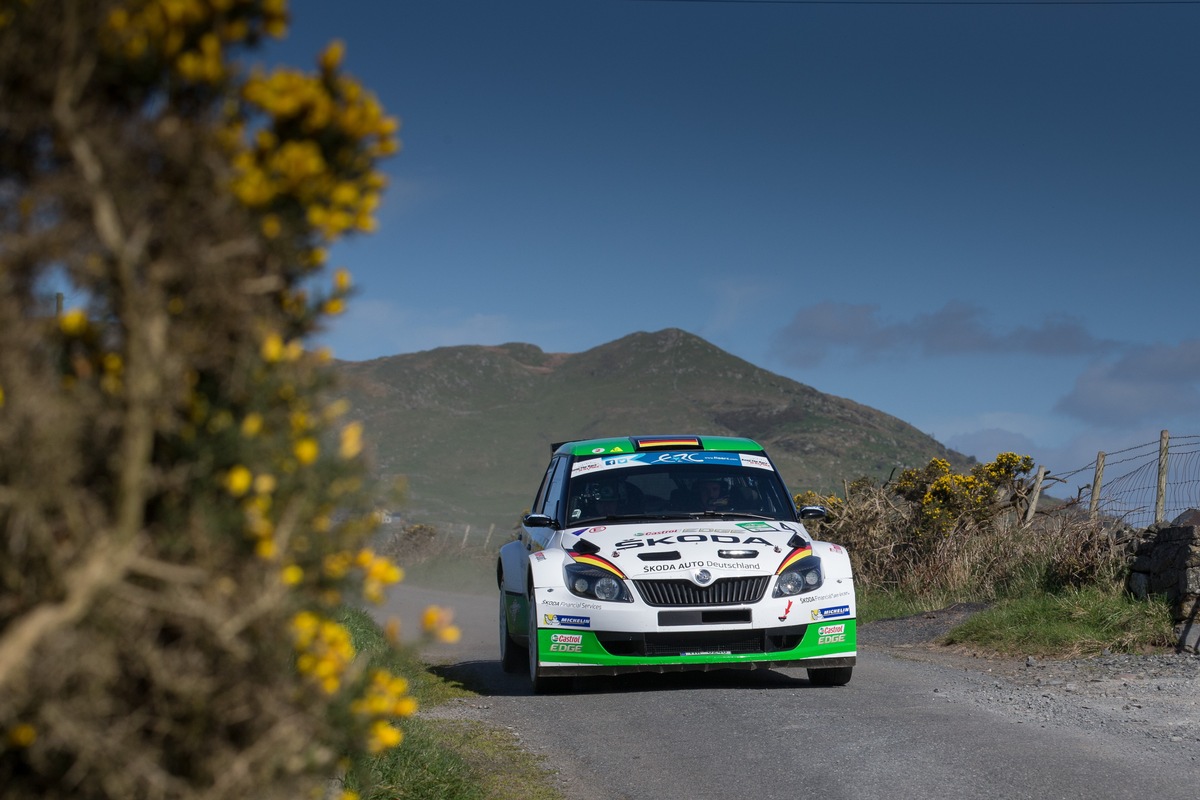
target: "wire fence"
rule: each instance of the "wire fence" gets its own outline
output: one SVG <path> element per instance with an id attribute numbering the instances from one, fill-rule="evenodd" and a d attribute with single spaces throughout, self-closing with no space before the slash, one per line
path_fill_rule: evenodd
<path id="1" fill-rule="evenodd" d="M 493 552 L 515 537 L 514 522 L 482 524 L 423 520 L 410 524 L 421 525 L 434 530 L 437 549 L 441 551 L 477 551 Z M 389 517 L 383 520 L 381 535 L 385 540 L 393 540 L 404 535 L 405 531 L 411 530 L 409 522 L 397 517 Z"/>
<path id="2" fill-rule="evenodd" d="M 1086 504 L 1092 514 L 1098 514 L 1118 520 L 1135 528 L 1144 528 L 1160 522 L 1170 522 L 1192 509 L 1200 509 L 1200 435 L 1171 437 L 1164 430 L 1159 440 L 1109 453 L 1100 452 L 1093 462 L 1071 472 L 1054 474 L 1057 481 L 1091 480 L 1079 489 L 1079 501 Z"/>

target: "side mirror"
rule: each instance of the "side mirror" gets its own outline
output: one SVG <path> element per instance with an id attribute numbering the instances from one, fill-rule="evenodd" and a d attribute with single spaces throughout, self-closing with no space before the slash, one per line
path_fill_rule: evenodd
<path id="1" fill-rule="evenodd" d="M 523 524 L 527 527 L 534 528 L 551 527 L 555 526 L 554 520 L 549 516 L 542 514 L 527 514 L 522 519 Z"/>
<path id="2" fill-rule="evenodd" d="M 799 509 L 799 516 L 801 520 L 823 520 L 827 518 L 827 510 L 821 506 L 805 506 Z"/>

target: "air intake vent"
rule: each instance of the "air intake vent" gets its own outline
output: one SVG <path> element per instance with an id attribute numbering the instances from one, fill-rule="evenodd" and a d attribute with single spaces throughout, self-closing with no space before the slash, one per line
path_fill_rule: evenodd
<path id="1" fill-rule="evenodd" d="M 757 558 L 759 552 L 755 550 L 719 550 L 718 555 L 720 558 L 729 559 Z"/>
<path id="2" fill-rule="evenodd" d="M 667 551 L 665 552 L 656 552 L 638 553 L 638 559 L 645 561 L 663 561 L 680 560 L 681 554 L 677 551 Z"/>

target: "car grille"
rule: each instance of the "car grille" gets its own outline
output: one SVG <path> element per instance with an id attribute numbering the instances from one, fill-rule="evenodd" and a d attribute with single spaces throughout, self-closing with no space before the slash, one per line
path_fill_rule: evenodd
<path id="1" fill-rule="evenodd" d="M 763 597 L 771 576 L 759 576 L 723 578 L 708 586 L 698 586 L 690 581 L 682 579 L 634 580 L 633 584 L 644 602 L 651 606 L 706 606 L 754 603 Z"/>

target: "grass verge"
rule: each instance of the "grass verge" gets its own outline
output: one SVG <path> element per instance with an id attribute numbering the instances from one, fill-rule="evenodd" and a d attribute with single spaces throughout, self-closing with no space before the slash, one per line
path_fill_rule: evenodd
<path id="1" fill-rule="evenodd" d="M 361 800 L 561 800 L 561 794 L 554 788 L 552 774 L 544 768 L 537 757 L 522 749 L 509 732 L 474 721 L 440 719 L 419 714 L 399 722 L 404 734 L 402 745 L 351 765 L 342 788 L 356 793 Z M 369 613 L 359 609 L 346 608 L 341 621 L 350 631 L 357 651 L 373 667 L 383 667 L 410 680 L 410 693 L 416 698 L 421 709 L 429 709 L 455 698 L 475 696 L 458 684 L 431 673 L 412 648 L 393 649 Z"/>
<path id="2" fill-rule="evenodd" d="M 1095 586 L 1004 600 L 973 616 L 943 639 L 945 644 L 967 644 L 1006 655 L 1032 655 L 1067 658 L 1095 655 L 1105 651 L 1125 653 L 1153 652 L 1172 647 L 1175 643 L 1169 606 L 1161 597 L 1145 601 L 1136 600 L 1125 593 Z"/>
<path id="3" fill-rule="evenodd" d="M 1093 586 L 1056 591 L 1028 590 L 988 601 L 990 607 L 975 614 L 942 639 L 943 644 L 966 645 L 1003 656 L 1034 655 L 1045 657 L 1070 658 L 1099 654 L 1105 651 L 1124 653 L 1156 652 L 1173 648 L 1176 640 L 1169 605 L 1164 599 L 1136 600 L 1118 587 Z M 859 593 L 858 620 L 860 624 L 883 619 L 896 619 L 945 608 L 957 602 L 978 602 L 981 598 L 942 593 L 917 596 L 877 591 Z"/>

